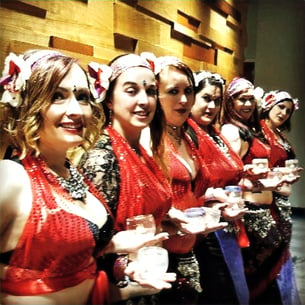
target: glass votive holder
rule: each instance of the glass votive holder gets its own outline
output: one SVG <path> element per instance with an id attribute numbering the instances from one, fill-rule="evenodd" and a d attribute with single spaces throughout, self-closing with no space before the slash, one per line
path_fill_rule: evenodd
<path id="1" fill-rule="evenodd" d="M 252 164 L 255 168 L 262 169 L 268 169 L 269 165 L 269 162 L 267 158 L 255 158 L 252 160 Z"/>
<path id="2" fill-rule="evenodd" d="M 292 177 L 297 175 L 298 163 L 298 159 L 289 159 L 285 161 L 285 167 L 289 169 L 289 176 L 291 176 Z"/>
<path id="3" fill-rule="evenodd" d="M 167 272 L 169 261 L 168 255 L 168 251 L 162 247 L 156 246 L 150 246 L 146 247 L 140 248 L 137 254 L 136 260 L 139 273 L 140 273 L 143 278 L 159 278 L 163 276 Z"/>
<path id="4" fill-rule="evenodd" d="M 273 168 L 269 173 L 268 171 L 267 179 L 268 179 L 272 180 L 277 181 L 281 179 L 283 175 L 283 171 L 280 170 L 280 168 Z"/>
<path id="5" fill-rule="evenodd" d="M 204 208 L 206 214 L 205 219 L 206 223 L 209 224 L 215 224 L 219 223 L 221 214 L 221 212 L 218 208 L 210 207 L 203 207 L 203 210 Z"/>
<path id="6" fill-rule="evenodd" d="M 200 228 L 204 229 L 205 228 L 206 220 L 206 212 L 204 208 L 202 207 L 194 207 L 184 210 L 184 212 L 185 216 L 188 218 L 189 222 L 188 224 L 185 224 L 185 228 L 191 231 L 195 231 L 200 229 Z"/>
<path id="7" fill-rule="evenodd" d="M 156 231 L 156 226 L 154 218 L 152 214 L 149 214 L 145 215 L 137 215 L 132 217 L 128 217 L 126 220 L 126 229 L 129 230 L 133 231 L 135 234 L 139 235 L 144 234 L 148 234 L 152 236 L 154 236 Z"/>
<path id="8" fill-rule="evenodd" d="M 242 191 L 240 186 L 236 185 L 228 185 L 230 186 L 225 186 L 225 191 L 227 192 L 228 198 L 229 208 L 236 209 L 240 209 L 244 208 L 244 201 L 242 197 Z"/>

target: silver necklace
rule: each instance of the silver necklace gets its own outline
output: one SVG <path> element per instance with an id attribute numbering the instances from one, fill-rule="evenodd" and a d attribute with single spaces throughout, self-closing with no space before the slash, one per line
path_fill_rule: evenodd
<path id="1" fill-rule="evenodd" d="M 67 167 L 71 176 L 68 179 L 58 176 L 57 179 L 59 183 L 64 189 L 68 191 L 72 198 L 76 200 L 80 200 L 84 201 L 86 197 L 86 193 L 88 189 L 88 186 L 84 183 L 84 179 L 82 175 L 72 166 L 68 163 L 67 162 Z"/>

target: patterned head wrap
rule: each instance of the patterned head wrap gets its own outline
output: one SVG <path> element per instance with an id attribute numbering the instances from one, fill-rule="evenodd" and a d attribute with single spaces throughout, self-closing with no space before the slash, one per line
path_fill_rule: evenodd
<path id="1" fill-rule="evenodd" d="M 176 66 L 177 65 L 182 62 L 180 59 L 174 56 L 163 56 L 156 58 L 155 63 L 155 73 L 156 75 L 159 74 L 162 69 L 167 66 L 172 65 Z"/>
<path id="2" fill-rule="evenodd" d="M 198 73 L 194 73 L 195 85 L 197 88 L 199 84 L 199 83 L 205 79 L 212 79 L 218 82 L 222 85 L 225 85 L 225 81 L 220 74 L 208 71 L 204 71 L 204 70 Z"/>
<path id="3" fill-rule="evenodd" d="M 229 96 L 233 96 L 238 93 L 242 92 L 245 90 L 254 90 L 254 86 L 251 82 L 244 78 L 234 78 L 228 86 L 227 89 L 227 93 Z"/>
<path id="4" fill-rule="evenodd" d="M 294 110 L 297 110 L 299 108 L 298 103 L 298 99 L 293 99 L 289 93 L 285 91 L 281 91 L 279 90 L 277 91 L 271 91 L 268 93 L 266 93 L 262 100 L 261 107 L 264 112 L 269 110 L 275 105 L 280 102 L 285 100 L 289 100 L 293 103 L 294 107 Z"/>
<path id="5" fill-rule="evenodd" d="M 117 77 L 130 68 L 137 67 L 144 67 L 150 69 L 153 73 L 154 71 L 154 64 L 145 57 L 140 55 L 132 54 L 128 54 L 120 57 L 115 60 L 111 63 L 110 67 L 113 71 L 110 79 L 110 82 L 117 78 Z"/>

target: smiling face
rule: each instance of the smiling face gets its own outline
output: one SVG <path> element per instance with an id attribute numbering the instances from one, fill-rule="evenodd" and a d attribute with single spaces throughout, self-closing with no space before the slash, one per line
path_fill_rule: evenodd
<path id="1" fill-rule="evenodd" d="M 290 117 L 293 111 L 293 104 L 291 100 L 284 100 L 274 105 L 269 112 L 269 122 L 271 126 L 271 128 L 275 129 L 281 127 Z"/>
<path id="2" fill-rule="evenodd" d="M 112 127 L 118 131 L 122 135 L 134 134 L 139 135 L 142 129 L 148 126 L 154 116 L 157 103 L 157 90 L 155 77 L 153 73 L 150 69 L 143 67 L 133 67 L 128 69 L 124 72 L 116 79 L 116 83 L 113 91 L 112 96 L 107 104 L 108 108 L 112 110 Z"/>
<path id="3" fill-rule="evenodd" d="M 251 117 L 256 107 L 256 101 L 254 95 L 253 89 L 247 89 L 242 92 L 236 96 L 233 100 L 233 107 L 237 115 L 244 121 L 248 121 Z"/>
<path id="4" fill-rule="evenodd" d="M 192 106 L 193 106 L 195 98 L 194 97 L 194 91 L 193 87 L 186 74 L 176 68 L 169 66 L 167 66 L 160 72 L 159 77 L 159 99 L 166 118 L 166 122 L 174 126 L 182 126 L 188 117 Z"/>
<path id="5" fill-rule="evenodd" d="M 215 85 L 211 85 L 207 84 L 206 86 L 199 91 L 196 95 L 194 104 L 191 111 L 192 117 L 197 123 L 203 127 L 205 127 L 211 124 L 215 118 L 219 111 L 222 99 L 221 93 L 221 89 Z"/>
<path id="6" fill-rule="evenodd" d="M 60 83 L 53 95 L 51 104 L 41 111 L 42 123 L 39 133 L 40 139 L 40 145 L 42 149 L 53 149 L 55 148 L 65 150 L 78 145 L 84 141 L 83 134 L 84 134 L 84 130 L 90 119 L 92 114 L 92 109 L 90 103 L 90 94 L 86 76 L 84 72 L 77 64 L 73 64 L 72 68 L 64 79 Z"/>

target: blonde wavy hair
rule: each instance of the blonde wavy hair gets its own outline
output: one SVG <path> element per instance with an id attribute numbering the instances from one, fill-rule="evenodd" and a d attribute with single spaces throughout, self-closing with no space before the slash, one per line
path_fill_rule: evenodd
<path id="1" fill-rule="evenodd" d="M 85 73 L 88 83 L 88 89 L 92 88 L 87 74 L 75 58 L 70 57 L 57 53 L 48 57 L 42 58 L 34 63 L 35 67 L 26 83 L 25 89 L 21 93 L 22 100 L 21 105 L 15 108 L 8 105 L 2 105 L 1 114 L 1 133 L 5 132 L 10 144 L 14 146 L 19 150 L 20 155 L 20 159 L 24 158 L 26 154 L 33 153 L 38 156 L 40 154 L 39 143 L 39 131 L 42 125 L 42 121 L 41 110 L 46 108 L 51 104 L 53 95 L 61 82 L 69 72 L 74 64 L 78 64 Z M 85 141 L 80 145 L 85 151 L 94 145 L 100 134 L 101 128 L 104 122 L 104 113 L 102 108 L 99 104 L 95 103 L 92 91 L 90 91 L 92 112 L 92 117 L 83 135 Z M 30 50 L 23 55 L 25 61 L 40 50 Z"/>

